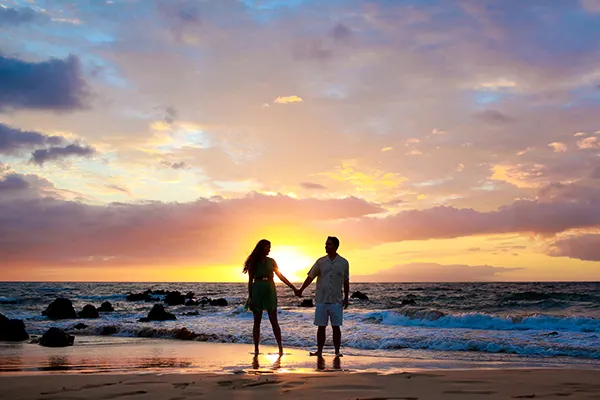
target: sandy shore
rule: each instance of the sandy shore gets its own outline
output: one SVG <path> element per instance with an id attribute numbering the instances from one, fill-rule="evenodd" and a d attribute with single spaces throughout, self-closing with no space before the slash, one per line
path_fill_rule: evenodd
<path id="1" fill-rule="evenodd" d="M 162 399 L 179 400 L 201 398 L 232 399 L 259 399 L 275 398 L 298 399 L 420 399 L 559 399 L 600 399 L 600 370 L 467 370 L 463 371 L 439 371 L 428 373 L 407 373 L 383 375 L 368 373 L 347 373 L 341 372 L 302 374 L 248 373 L 227 375 L 211 374 L 125 374 L 117 375 L 95 374 L 65 374 L 0 377 L 0 399 Z"/>

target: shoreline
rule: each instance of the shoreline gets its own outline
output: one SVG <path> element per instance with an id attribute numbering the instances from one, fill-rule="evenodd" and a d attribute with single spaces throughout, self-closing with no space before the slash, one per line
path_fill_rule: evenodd
<path id="1" fill-rule="evenodd" d="M 59 348 L 50 348 L 27 342 L 16 343 L 0 342 L 0 377 L 7 376 L 57 374 L 87 374 L 91 373 L 112 374 L 144 373 L 179 374 L 227 374 L 250 373 L 305 374 L 328 372 L 395 374 L 405 372 L 475 370 L 581 370 L 600 371 L 600 365 L 592 362 L 581 364 L 563 362 L 559 359 L 531 359 L 522 357 L 493 361 L 486 359 L 477 360 L 478 353 L 472 354 L 472 361 L 455 357 L 449 360 L 438 357 L 442 353 L 428 352 L 400 351 L 393 355 L 378 354 L 373 352 L 357 355 L 350 349 L 342 349 L 344 356 L 338 359 L 334 355 L 332 349 L 326 347 L 323 360 L 309 356 L 309 348 L 284 347 L 284 355 L 280 358 L 274 345 L 261 345 L 261 354 L 255 358 L 252 344 L 185 341 L 170 339 L 93 336 L 78 336 L 74 346 Z"/>

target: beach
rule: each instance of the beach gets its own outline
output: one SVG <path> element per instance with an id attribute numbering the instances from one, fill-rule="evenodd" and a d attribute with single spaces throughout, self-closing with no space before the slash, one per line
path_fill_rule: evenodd
<path id="1" fill-rule="evenodd" d="M 600 284 L 449 284 L 357 284 L 352 287 L 370 296 L 368 300 L 352 299 L 344 319 L 341 359 L 334 357 L 329 328 L 323 359 L 308 356 L 315 348 L 314 308 L 299 307 L 297 298 L 281 290 L 279 318 L 282 329 L 285 354 L 279 358 L 268 319 L 262 321 L 260 356 L 254 357 L 251 337 L 252 315 L 243 309 L 246 289 L 243 284 L 178 284 L 3 283 L 2 290 L 9 295 L 0 299 L 0 313 L 22 321 L 31 338 L 20 342 L 0 342 L 0 399 L 118 399 L 254 398 L 271 397 L 327 399 L 467 399 L 554 398 L 587 399 L 600 398 L 600 316 L 597 305 L 600 294 Z M 40 313 L 59 296 L 71 299 L 75 310 L 110 301 L 115 311 L 100 312 L 97 318 L 52 319 Z M 74 345 L 57 348 L 40 346 L 37 342 L 51 326 L 63 329 L 74 337 Z M 191 299 L 203 304 L 168 305 L 168 294 L 161 290 L 177 290 L 182 293 L 195 292 Z M 143 321 L 155 304 L 163 303 L 177 320 Z M 152 288 L 151 302 L 130 297 Z"/>
<path id="2" fill-rule="evenodd" d="M 0 373 L 0 399 L 175 399 L 212 398 L 249 399 L 268 398 L 307 399 L 481 399 L 542 398 L 596 399 L 600 397 L 600 370 L 591 369 L 541 368 L 506 368 L 492 364 L 485 368 L 454 369 L 440 368 L 402 368 L 402 363 L 397 361 L 395 369 L 365 357 L 349 357 L 336 360 L 332 355 L 326 355 L 321 362 L 309 356 L 304 350 L 291 349 L 281 358 L 269 353 L 274 348 L 267 348 L 255 361 L 245 345 L 198 343 L 198 351 L 185 362 L 169 356 L 169 348 L 175 344 L 144 345 L 149 354 L 141 364 L 112 368 L 106 365 L 79 369 L 77 358 L 63 357 L 61 365 L 59 353 L 67 349 L 54 349 L 47 365 L 37 370 L 5 372 Z M 131 361 L 142 354 L 131 345 L 107 345 L 106 353 L 121 352 L 122 359 Z M 88 358 L 93 362 L 99 361 L 92 351 Z"/>
<path id="3" fill-rule="evenodd" d="M 588 368 L 540 367 L 488 362 L 476 364 L 444 363 L 431 359 L 416 360 L 391 357 L 345 356 L 337 359 L 327 351 L 322 359 L 310 357 L 305 349 L 287 348 L 281 358 L 273 346 L 263 346 L 258 357 L 253 357 L 251 345 L 179 341 L 162 339 L 103 338 L 79 337 L 83 344 L 65 348 L 46 348 L 30 343 L 9 344 L 5 342 L 0 347 L 0 399 L 168 399 L 217 398 L 248 399 L 268 397 L 295 399 L 486 399 L 541 398 L 597 399 L 600 395 L 600 369 Z"/>

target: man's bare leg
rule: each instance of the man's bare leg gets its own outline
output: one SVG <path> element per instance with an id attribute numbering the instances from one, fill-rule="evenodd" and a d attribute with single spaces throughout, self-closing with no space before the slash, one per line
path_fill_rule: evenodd
<path id="1" fill-rule="evenodd" d="M 332 326 L 333 336 L 333 341 L 335 349 L 335 354 L 337 357 L 341 357 L 343 355 L 340 353 L 341 341 L 341 331 L 340 326 Z"/>
<path id="2" fill-rule="evenodd" d="M 319 326 L 317 332 L 317 348 L 318 346 L 317 352 L 310 353 L 310 356 L 316 356 L 321 357 L 322 355 L 323 348 L 325 343 L 326 327 L 324 326 Z"/>

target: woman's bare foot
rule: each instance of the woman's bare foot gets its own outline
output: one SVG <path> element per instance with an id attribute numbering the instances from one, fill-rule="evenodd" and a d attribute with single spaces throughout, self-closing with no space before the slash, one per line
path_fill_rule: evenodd
<path id="1" fill-rule="evenodd" d="M 283 347 L 279 347 L 279 356 L 281 356 L 285 353 L 283 351 Z"/>
<path id="2" fill-rule="evenodd" d="M 310 357 L 311 356 L 322 357 L 322 353 L 321 351 L 317 351 L 315 352 L 309 352 Z"/>

